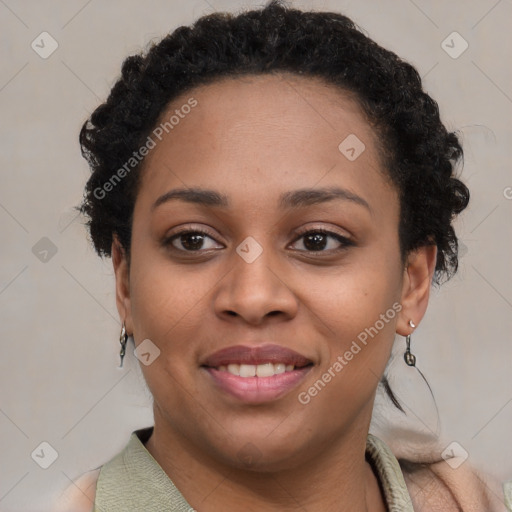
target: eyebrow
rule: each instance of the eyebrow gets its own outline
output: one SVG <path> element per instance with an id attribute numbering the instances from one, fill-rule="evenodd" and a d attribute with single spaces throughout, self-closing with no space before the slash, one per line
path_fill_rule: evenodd
<path id="1" fill-rule="evenodd" d="M 324 188 L 307 188 L 291 191 L 281 194 L 278 204 L 281 209 L 294 209 L 323 203 L 335 200 L 340 200 L 349 201 L 362 206 L 372 212 L 371 208 L 366 200 L 352 192 L 339 187 L 326 187 Z M 180 200 L 202 206 L 224 208 L 229 208 L 230 204 L 229 197 L 214 190 L 194 187 L 192 188 L 186 188 L 174 189 L 162 195 L 156 200 L 151 209 L 153 211 L 162 204 L 175 200 Z"/>

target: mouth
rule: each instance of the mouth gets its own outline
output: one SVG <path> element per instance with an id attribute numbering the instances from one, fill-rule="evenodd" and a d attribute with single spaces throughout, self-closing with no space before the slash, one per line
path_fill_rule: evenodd
<path id="1" fill-rule="evenodd" d="M 208 374 L 216 389 L 233 397 L 239 401 L 255 404 L 277 400 L 298 386 L 313 366 L 313 362 L 306 357 L 294 351 L 278 345 L 268 345 L 253 347 L 239 345 L 220 350 L 207 357 L 201 367 Z"/>
<path id="2" fill-rule="evenodd" d="M 296 367 L 292 364 L 278 363 L 267 362 L 265 363 L 256 365 L 252 364 L 243 364 L 233 363 L 226 365 L 222 365 L 216 368 L 218 371 L 225 372 L 244 378 L 259 377 L 270 377 L 284 373 L 294 371 Z"/>

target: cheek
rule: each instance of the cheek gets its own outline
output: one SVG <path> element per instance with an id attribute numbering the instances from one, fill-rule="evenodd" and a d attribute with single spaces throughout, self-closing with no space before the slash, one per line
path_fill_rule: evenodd
<path id="1" fill-rule="evenodd" d="M 139 339 L 150 338 L 162 340 L 172 340 L 175 334 L 187 330 L 193 325 L 198 325 L 198 319 L 209 291 L 212 285 L 208 280 L 207 274 L 191 267 L 184 269 L 172 264 L 159 255 L 154 258 L 148 250 L 143 258 L 134 257 L 130 291 L 132 312 L 134 320 L 134 330 Z"/>
<path id="2" fill-rule="evenodd" d="M 160 256 L 154 257 L 147 250 L 143 258 L 138 258 L 134 253 L 130 292 L 135 341 L 137 345 L 148 338 L 159 350 L 158 357 L 148 365 L 140 364 L 146 382 L 156 402 L 173 404 L 171 409 L 187 410 L 190 405 L 185 398 L 194 393 L 194 381 L 191 377 L 192 368 L 195 368 L 197 348 L 200 343 L 200 333 L 201 319 L 204 315 L 205 299 L 209 288 L 207 283 L 191 272 L 184 272 L 172 266 Z M 187 387 L 187 393 L 182 393 L 183 387 Z"/>
<path id="3" fill-rule="evenodd" d="M 355 407 L 365 401 L 377 385 L 389 358 L 395 335 L 395 327 L 400 309 L 401 267 L 398 251 L 390 246 L 387 253 L 382 247 L 380 251 L 368 251 L 349 266 L 340 269 L 336 277 L 329 276 L 309 282 L 306 306 L 314 313 L 311 317 L 321 330 L 327 342 L 322 345 L 322 364 L 317 377 L 328 383 L 324 388 L 321 382 L 317 387 L 324 396 L 316 402 L 328 405 L 331 399 L 334 403 L 341 399 Z M 314 396 L 316 390 L 311 390 Z"/>
<path id="4" fill-rule="evenodd" d="M 180 393 L 180 389 L 186 387 L 188 393 L 195 393 L 193 373 L 197 364 L 197 354 L 203 338 L 206 301 L 213 284 L 211 272 L 200 272 L 191 268 L 184 271 L 173 265 L 160 256 L 155 257 L 147 250 L 143 258 L 139 258 L 134 253 L 130 291 L 131 297 L 131 307 L 136 345 L 149 338 L 159 350 L 159 356 L 148 366 L 140 365 L 148 386 L 157 402 L 167 402 L 174 403 L 175 407 L 186 408 L 187 403 L 182 400 L 187 394 Z"/>
<path id="5" fill-rule="evenodd" d="M 378 251 L 364 249 L 353 253 L 346 263 L 335 270 L 331 268 L 322 273 L 304 273 L 300 278 L 304 281 L 300 289 L 305 290 L 302 299 L 307 307 L 317 315 L 329 339 L 346 341 L 357 337 L 359 333 L 370 327 L 400 299 L 401 283 L 401 271 L 398 251 L 389 246 L 387 255 L 386 248 L 379 247 Z M 396 319 L 395 310 L 391 309 L 385 320 L 389 320 L 383 325 L 380 321 L 377 327 L 387 335 L 392 330 Z"/>
<path id="6" fill-rule="evenodd" d="M 339 427 L 352 418 L 357 418 L 372 403 L 373 397 L 390 356 L 395 334 L 395 322 L 401 306 L 397 301 L 386 300 L 380 295 L 350 293 L 352 289 L 347 289 L 345 294 L 339 296 L 336 303 L 325 303 L 325 308 L 330 308 L 321 320 L 330 323 L 331 332 L 328 342 L 322 345 L 322 361 L 320 366 L 306 385 L 299 389 L 296 398 L 303 408 L 302 418 L 305 423 L 317 423 L 316 418 L 321 418 L 322 428 L 327 437 L 339 431 Z M 372 292 L 377 294 L 375 287 Z"/>
<path id="7" fill-rule="evenodd" d="M 343 387 L 350 383 L 349 391 L 375 385 L 375 381 L 382 374 L 389 358 L 395 334 L 395 325 L 401 305 L 391 294 L 378 294 L 378 290 L 373 287 L 372 294 L 368 294 L 347 288 L 344 294 L 339 296 L 336 302 L 330 301 L 317 309 L 320 320 L 329 327 L 328 342 L 323 345 L 322 364 L 321 372 L 329 372 L 332 377 L 333 372 L 337 375 L 344 374 L 344 379 L 338 379 L 335 386 L 339 385 Z"/>

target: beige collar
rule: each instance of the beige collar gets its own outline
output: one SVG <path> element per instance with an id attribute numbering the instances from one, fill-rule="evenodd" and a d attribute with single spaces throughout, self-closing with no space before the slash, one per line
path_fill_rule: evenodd
<path id="1" fill-rule="evenodd" d="M 133 432 L 124 450 L 102 466 L 97 483 L 94 512 L 125 512 L 146 510 L 153 512 L 193 512 L 192 508 L 144 445 L 152 432 L 153 426 Z M 376 473 L 383 490 L 389 512 L 414 512 L 409 494 L 398 461 L 384 442 L 372 434 L 367 435 L 366 456 Z"/>

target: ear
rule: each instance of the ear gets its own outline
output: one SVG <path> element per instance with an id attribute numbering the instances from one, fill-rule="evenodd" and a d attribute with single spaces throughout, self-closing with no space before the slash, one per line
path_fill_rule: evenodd
<path id="1" fill-rule="evenodd" d="M 437 256 L 437 246 L 433 245 L 428 245 L 419 248 L 409 254 L 404 272 L 401 299 L 402 310 L 400 312 L 397 323 L 396 332 L 403 336 L 410 334 L 414 329 L 408 324 L 411 319 L 417 328 L 424 315 L 428 305 L 429 295 L 436 264 Z"/>
<path id="2" fill-rule="evenodd" d="M 128 258 L 118 238 L 114 233 L 111 251 L 115 277 L 116 295 L 116 303 L 119 315 L 122 321 L 124 320 L 128 335 L 133 334 L 133 325 L 131 313 L 130 286 Z"/>

